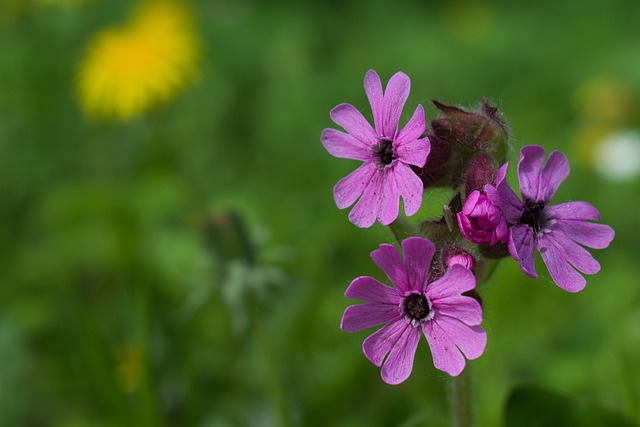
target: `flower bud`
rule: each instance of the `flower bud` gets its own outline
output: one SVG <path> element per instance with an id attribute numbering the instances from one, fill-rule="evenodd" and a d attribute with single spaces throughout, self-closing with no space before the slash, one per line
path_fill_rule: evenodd
<path id="1" fill-rule="evenodd" d="M 501 210 L 493 204 L 485 194 L 475 189 L 467 198 L 461 212 L 457 215 L 459 229 L 466 239 L 474 243 L 479 244 L 487 244 L 494 245 L 498 243 L 505 243 L 508 237 L 508 230 L 506 221 Z"/>
<path id="2" fill-rule="evenodd" d="M 441 139 L 431 131 L 427 133 L 431 145 L 431 149 L 425 165 L 422 168 L 411 166 L 414 171 L 421 179 L 425 188 L 432 186 L 438 183 L 441 179 L 447 175 L 448 171 L 448 165 L 452 152 L 452 148 L 450 143 Z"/>
<path id="3" fill-rule="evenodd" d="M 434 100 L 433 104 L 440 110 L 442 116 L 432 121 L 431 126 L 435 136 L 452 145 L 461 145 L 476 150 L 490 151 L 499 162 L 503 162 L 506 152 L 508 135 L 507 126 L 498 109 L 486 100 L 483 100 L 479 111 L 468 111 L 461 108 L 444 104 Z"/>
<path id="4" fill-rule="evenodd" d="M 474 256 L 472 255 L 464 249 L 456 245 L 450 245 L 443 247 L 441 255 L 441 262 L 445 268 L 449 268 L 454 265 L 461 265 L 467 268 L 472 271 L 474 271 L 476 262 Z"/>
<path id="5" fill-rule="evenodd" d="M 494 184 L 497 172 L 497 165 L 491 156 L 486 153 L 480 153 L 472 159 L 468 167 L 466 175 L 465 190 L 466 194 L 468 195 L 475 190 L 482 190 L 486 184 Z"/>

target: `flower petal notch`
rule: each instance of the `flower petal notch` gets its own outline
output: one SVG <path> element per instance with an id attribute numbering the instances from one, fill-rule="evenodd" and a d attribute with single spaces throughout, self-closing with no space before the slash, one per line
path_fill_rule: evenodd
<path id="1" fill-rule="evenodd" d="M 371 254 L 372 259 L 382 268 L 394 286 L 388 286 L 370 277 L 359 277 L 352 281 L 345 293 L 346 297 L 361 299 L 365 304 L 348 306 L 341 320 L 341 329 L 348 332 L 354 332 L 378 325 L 385 325 L 364 340 L 362 348 L 367 359 L 375 365 L 381 367 L 381 377 L 388 384 L 398 384 L 406 380 L 411 374 L 416 350 L 421 334 L 425 336 L 430 347 L 435 367 L 453 376 L 459 375 L 465 367 L 466 359 L 476 359 L 483 354 L 486 344 L 486 333 L 480 325 L 482 321 L 482 308 L 474 298 L 462 294 L 475 288 L 475 277 L 469 269 L 457 263 L 452 264 L 441 279 L 428 283 L 430 265 L 436 249 L 429 240 L 421 237 L 409 237 L 402 242 L 404 259 L 395 247 L 385 244 Z"/>
<path id="2" fill-rule="evenodd" d="M 531 277 L 537 277 L 534 262 L 535 248 L 539 252 L 554 282 L 561 288 L 569 292 L 578 292 L 586 286 L 586 280 L 582 274 L 594 274 L 599 271 L 600 265 L 583 246 L 596 249 L 606 248 L 614 237 L 614 231 L 610 226 L 590 221 L 600 221 L 600 215 L 596 208 L 586 202 L 570 202 L 557 205 L 550 205 L 550 201 L 560 185 L 569 174 L 570 168 L 566 156 L 558 151 L 552 151 L 543 167 L 545 152 L 542 146 L 526 146 L 522 148 L 518 168 L 519 187 L 522 199 L 519 199 L 504 179 L 507 165 L 503 165 L 497 176 L 496 186 L 487 185 L 485 188 L 492 203 L 501 209 L 509 225 L 508 249 L 512 257 L 519 262 L 523 271 Z"/>
<path id="3" fill-rule="evenodd" d="M 421 179 L 412 171 L 411 166 L 424 167 L 430 151 L 429 137 L 424 136 L 426 121 L 423 107 L 419 105 L 403 128 L 399 130 L 399 121 L 410 90 L 410 78 L 401 71 L 392 76 L 385 90 L 377 73 L 370 69 L 364 77 L 364 87 L 371 107 L 374 124 L 373 128 L 355 107 L 349 104 L 340 104 L 331 110 L 330 117 L 336 124 L 344 129 L 346 133 L 328 128 L 322 132 L 321 142 L 330 154 L 336 157 L 358 160 L 364 162 L 355 171 L 338 182 L 334 188 L 334 199 L 340 210 L 355 204 L 349 215 L 349 220 L 358 227 L 365 228 L 372 226 L 377 219 L 382 225 L 388 225 L 398 217 L 400 197 L 404 200 L 405 215 L 414 215 L 421 207 L 424 189 Z"/>

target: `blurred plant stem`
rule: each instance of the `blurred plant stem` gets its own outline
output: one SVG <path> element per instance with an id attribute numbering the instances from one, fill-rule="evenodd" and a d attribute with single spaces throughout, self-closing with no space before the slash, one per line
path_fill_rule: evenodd
<path id="1" fill-rule="evenodd" d="M 260 357 L 264 371 L 268 394 L 272 408 L 274 412 L 275 425 L 282 427 L 288 427 L 292 425 L 290 421 L 286 403 L 284 389 L 281 377 L 274 359 L 272 343 L 264 324 L 265 316 L 257 301 L 252 297 L 249 302 L 250 316 L 252 320 L 252 330 L 257 348 L 257 353 Z"/>
<path id="2" fill-rule="evenodd" d="M 469 368 L 468 364 L 465 369 L 458 376 L 453 378 L 453 384 L 452 388 L 453 396 L 453 409 L 454 427 L 469 427 L 473 426 L 472 419 L 471 392 Z"/>
<path id="3" fill-rule="evenodd" d="M 400 245 L 403 240 L 411 236 L 417 235 L 417 229 L 406 221 L 405 219 L 399 217 L 388 226 L 396 241 Z"/>

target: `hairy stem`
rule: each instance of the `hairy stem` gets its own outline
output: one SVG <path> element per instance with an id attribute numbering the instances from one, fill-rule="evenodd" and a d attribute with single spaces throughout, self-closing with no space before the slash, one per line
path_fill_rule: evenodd
<path id="1" fill-rule="evenodd" d="M 473 425 L 472 420 L 471 389 L 469 374 L 469 367 L 467 366 L 459 376 L 453 378 L 453 385 L 452 389 L 453 393 L 453 407 L 454 427 L 470 427 Z"/>

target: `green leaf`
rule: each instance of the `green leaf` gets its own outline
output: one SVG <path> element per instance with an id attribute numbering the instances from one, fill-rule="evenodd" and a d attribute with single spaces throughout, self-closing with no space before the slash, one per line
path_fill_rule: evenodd
<path id="1" fill-rule="evenodd" d="M 599 427 L 611 426 L 624 427 L 638 427 L 638 425 L 617 413 L 599 406 L 586 400 L 564 395 L 531 385 L 523 385 L 514 389 L 508 399 L 506 410 L 506 427 L 538 427 L 549 426 L 560 427 L 564 426 Z"/>

